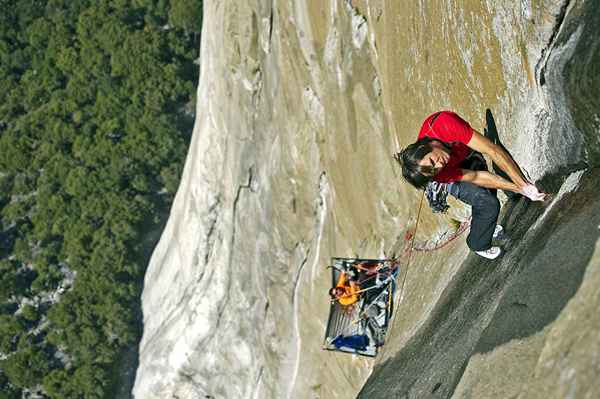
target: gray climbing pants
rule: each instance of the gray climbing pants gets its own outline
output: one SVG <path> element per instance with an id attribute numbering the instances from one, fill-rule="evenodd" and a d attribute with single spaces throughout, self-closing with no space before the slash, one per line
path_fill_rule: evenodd
<path id="1" fill-rule="evenodd" d="M 497 221 L 500 209 L 500 204 L 496 195 L 496 190 L 492 190 L 477 186 L 471 183 L 458 181 L 448 185 L 448 192 L 456 198 L 472 207 L 472 218 L 470 231 L 467 240 L 468 247 L 473 251 L 480 251 L 489 249 L 491 246 L 492 238 Z"/>

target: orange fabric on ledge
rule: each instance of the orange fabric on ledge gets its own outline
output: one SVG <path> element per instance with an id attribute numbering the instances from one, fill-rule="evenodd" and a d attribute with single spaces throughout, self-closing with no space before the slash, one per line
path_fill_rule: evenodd
<path id="1" fill-rule="evenodd" d="M 358 296 L 357 291 L 359 291 L 359 288 L 357 284 L 353 282 L 348 280 L 345 272 L 342 272 L 340 276 L 336 285 L 337 288 L 341 288 L 344 290 L 344 294 L 337 299 L 341 305 L 347 306 L 351 305 L 358 301 Z"/>

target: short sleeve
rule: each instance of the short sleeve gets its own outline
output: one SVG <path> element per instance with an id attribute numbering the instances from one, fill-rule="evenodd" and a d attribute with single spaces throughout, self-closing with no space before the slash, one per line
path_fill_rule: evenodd
<path id="1" fill-rule="evenodd" d="M 434 127 L 434 131 L 443 142 L 460 142 L 466 145 L 471 139 L 473 134 L 473 130 L 468 122 L 467 122 L 454 112 L 444 111 L 439 116 L 435 122 Z"/>

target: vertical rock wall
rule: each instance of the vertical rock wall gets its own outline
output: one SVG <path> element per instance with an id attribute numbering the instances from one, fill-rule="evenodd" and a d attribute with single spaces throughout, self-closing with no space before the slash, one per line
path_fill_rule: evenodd
<path id="1" fill-rule="evenodd" d="M 408 3 L 379 0 L 278 1 L 255 0 L 247 1 L 205 1 L 196 123 L 184 173 L 167 225 L 148 268 L 143 296 L 144 329 L 134 394 L 138 398 L 347 398 L 357 395 L 376 363 L 372 360 L 323 351 L 321 345 L 328 310 L 329 260 L 331 256 L 385 257 L 400 253 L 405 233 L 414 227 L 420 195 L 401 182 L 391 154 L 412 141 L 424 117 L 440 108 L 455 109 L 482 132 L 486 107 L 493 110 L 503 142 L 534 179 L 577 168 L 596 152 L 585 116 L 564 114 L 565 104 L 578 99 L 581 86 L 562 74 L 565 69 L 582 70 L 569 57 L 590 29 L 577 27 L 591 7 L 589 1 L 523 1 L 516 3 L 442 1 L 435 8 L 431 2 Z M 431 315 L 464 270 L 464 260 L 468 252 L 462 238 L 439 250 L 416 258 L 407 275 L 399 314 L 377 365 L 393 360 L 431 320 Z M 438 238 L 452 227 L 450 218 L 467 218 L 469 210 L 455 203 L 451 215 L 439 217 L 423 209 L 416 237 L 421 244 Z M 583 70 L 588 77 L 595 64 L 590 60 Z"/>
<path id="2" fill-rule="evenodd" d="M 320 347 L 328 307 L 326 263 L 332 254 L 380 255 L 383 244 L 382 233 L 374 227 L 386 224 L 389 231 L 396 227 L 392 219 L 377 220 L 385 202 L 398 202 L 396 189 L 382 196 L 373 190 L 395 179 L 389 147 L 383 140 L 383 118 L 379 101 L 380 92 L 368 42 L 366 20 L 347 2 L 316 3 L 259 1 L 255 2 L 205 2 L 197 119 L 184 173 L 168 224 L 147 271 L 143 301 L 145 327 L 134 395 L 140 397 L 292 397 L 319 392 L 330 367 L 338 380 L 348 373 L 354 382 L 338 386 L 342 398 L 356 392 L 369 371 L 367 362 L 356 359 L 340 368 L 335 357 L 327 356 Z M 367 191 L 363 182 L 380 175 L 377 169 L 383 163 L 386 179 L 369 182 Z M 372 166 L 363 160 L 374 159 Z"/>

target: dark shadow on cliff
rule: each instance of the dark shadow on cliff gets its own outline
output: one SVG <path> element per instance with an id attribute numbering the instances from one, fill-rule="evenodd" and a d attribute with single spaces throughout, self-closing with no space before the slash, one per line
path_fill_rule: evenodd
<path id="1" fill-rule="evenodd" d="M 394 357 L 377 366 L 358 397 L 365 398 L 416 398 L 425 397 L 444 398 L 452 395 L 471 356 L 476 353 L 489 351 L 513 339 L 523 338 L 535 334 L 557 318 L 579 287 L 599 235 L 597 227 L 600 223 L 600 203 L 595 200 L 596 187 L 600 184 L 600 176 L 594 176 L 594 171 L 590 171 L 582 177 L 578 192 L 567 194 L 549 209 L 542 222 L 536 226 L 536 222 L 545 211 L 549 204 L 532 203 L 523 198 L 508 203 L 503 210 L 502 222 L 512 238 L 505 254 L 500 260 L 489 261 L 474 255 L 470 255 L 444 291 L 426 323 Z M 398 311 L 408 311 L 400 305 Z M 404 328 L 395 324 L 394 328 Z"/>
<path id="2" fill-rule="evenodd" d="M 574 295 L 581 284 L 586 268 L 593 253 L 598 234 L 597 224 L 600 218 L 593 213 L 594 185 L 589 173 L 582 183 L 583 188 L 577 193 L 568 193 L 555 204 L 539 227 L 529 246 L 524 246 L 514 254 L 520 273 L 518 278 L 503 295 L 492 320 L 484 332 L 476 348 L 476 352 L 487 352 L 513 339 L 523 338 L 535 334 L 556 319 L 569 300 Z M 509 244 L 514 247 L 519 247 L 518 237 L 522 237 L 526 231 L 521 232 L 516 224 L 527 225 L 535 223 L 534 215 L 521 212 L 514 208 L 518 203 L 512 202 L 504 214 L 503 224 L 512 230 L 513 241 Z M 549 171 L 537 184 L 543 187 L 548 192 L 556 193 L 573 168 L 566 167 L 561 170 Z M 486 136 L 507 151 L 500 141 L 492 112 L 486 109 Z M 505 174 L 494 165 L 494 172 L 508 179 Z M 580 223 L 582 218 L 586 219 L 586 223 Z"/>
<path id="3" fill-rule="evenodd" d="M 106 396 L 117 399 L 128 399 L 133 398 L 133 389 L 137 374 L 139 363 L 139 347 L 143 332 L 142 294 L 144 281 L 143 274 L 140 279 L 135 282 L 139 294 L 131 305 L 131 310 L 134 315 L 134 328 L 136 339 L 130 346 L 119 354 L 119 360 L 115 363 L 115 367 L 110 370 L 113 380 L 118 382 L 115 386 L 114 390 Z M 141 239 L 139 244 L 141 248 L 140 253 L 144 260 L 144 264 L 148 265 L 153 252 L 159 241 L 168 219 L 168 214 L 163 214 L 158 224 L 148 221 L 145 235 Z"/>
<path id="4" fill-rule="evenodd" d="M 590 171 L 582 178 L 580 190 L 576 193 L 568 193 L 555 204 L 542 224 L 537 228 L 539 232 L 523 254 L 523 259 L 519 260 L 521 272 L 516 280 L 504 294 L 491 322 L 484 332 L 476 348 L 476 352 L 487 352 L 507 342 L 535 334 L 557 318 L 568 302 L 578 290 L 600 234 L 597 227 L 600 223 L 600 206 L 596 200 L 597 194 L 596 188 L 600 182 L 599 178 L 593 176 L 594 171 Z"/>
<path id="5" fill-rule="evenodd" d="M 507 282 L 517 271 L 514 264 L 501 265 L 499 260 L 490 261 L 475 255 L 470 255 L 445 289 L 426 322 L 394 357 L 377 366 L 358 397 L 363 398 L 390 398 L 449 397 L 460 379 L 470 356 L 487 324 L 486 314 L 492 313 Z M 539 206 L 532 206 L 523 199 L 519 201 L 512 201 L 506 209 L 522 215 L 515 220 L 523 219 L 524 214 L 535 220 L 544 210 Z M 524 225 L 518 224 L 516 228 L 512 228 L 509 233 L 523 234 L 527 227 L 517 228 Z M 407 311 L 400 303 L 399 312 Z M 404 328 L 396 324 L 393 328 Z"/>

